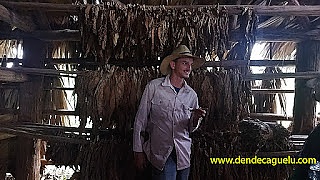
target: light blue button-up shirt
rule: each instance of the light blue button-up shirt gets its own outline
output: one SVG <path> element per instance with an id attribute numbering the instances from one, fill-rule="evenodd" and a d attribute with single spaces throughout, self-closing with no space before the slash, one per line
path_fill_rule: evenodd
<path id="1" fill-rule="evenodd" d="M 177 169 L 180 170 L 190 167 L 191 141 L 189 134 L 197 128 L 199 124 L 193 124 L 193 120 L 191 120 L 191 112 L 190 110 L 199 108 L 197 94 L 185 81 L 183 86 L 177 94 L 170 82 L 169 75 L 164 78 L 160 78 L 153 80 L 147 84 L 141 99 L 139 108 L 135 118 L 133 136 L 133 151 L 138 152 L 145 152 L 149 161 L 150 161 L 153 166 L 160 170 L 162 170 L 168 157 L 174 148 L 175 148 L 177 156 Z M 149 134 L 149 138 L 145 140 L 140 133 L 145 131 Z"/>

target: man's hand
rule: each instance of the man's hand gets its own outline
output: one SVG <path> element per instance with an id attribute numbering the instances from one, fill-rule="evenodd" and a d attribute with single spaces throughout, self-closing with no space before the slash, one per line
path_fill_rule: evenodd
<path id="1" fill-rule="evenodd" d="M 147 163 L 146 158 L 144 153 L 142 152 L 134 152 L 134 159 L 136 168 L 140 171 L 142 171 L 145 167 L 146 169 Z"/>
<path id="2" fill-rule="evenodd" d="M 201 118 L 205 117 L 206 113 L 206 110 L 205 110 L 201 108 L 197 109 L 191 110 L 192 111 L 192 115 L 194 124 L 198 124 L 198 122 L 200 119 Z"/>

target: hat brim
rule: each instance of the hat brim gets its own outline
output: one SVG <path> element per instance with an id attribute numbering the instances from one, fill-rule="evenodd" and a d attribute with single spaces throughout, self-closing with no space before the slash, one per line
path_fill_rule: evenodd
<path id="1" fill-rule="evenodd" d="M 169 56 L 165 57 L 161 63 L 160 68 L 160 72 L 164 75 L 168 75 L 171 71 L 171 69 L 169 65 L 171 61 L 179 58 L 190 57 L 188 58 L 193 58 L 193 60 L 192 69 L 196 69 L 202 66 L 205 62 L 205 60 L 204 59 L 197 56 L 195 56 L 191 54 L 173 54 L 171 55 L 167 55 Z"/>

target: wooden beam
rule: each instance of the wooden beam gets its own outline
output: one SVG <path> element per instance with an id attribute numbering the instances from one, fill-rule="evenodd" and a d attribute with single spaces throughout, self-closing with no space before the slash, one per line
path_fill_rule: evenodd
<path id="1" fill-rule="evenodd" d="M 44 109 L 43 114 L 56 115 L 73 115 L 75 116 L 79 114 L 75 111 L 61 110 L 45 110 Z"/>
<path id="2" fill-rule="evenodd" d="M 21 10 L 22 9 L 26 11 L 31 11 L 36 10 L 44 12 L 61 12 L 71 14 L 79 14 L 80 12 L 80 7 L 84 5 L 68 4 L 64 4 L 50 3 L 30 2 L 18 2 L 4 1 L 0 1 L 0 5 L 1 4 L 6 7 L 13 9 L 17 9 Z"/>
<path id="3" fill-rule="evenodd" d="M 52 90 L 64 90 L 62 91 L 71 90 L 69 91 L 76 89 L 74 88 L 59 87 L 47 87 L 49 88 L 45 88 L 43 89 L 47 91 Z"/>
<path id="4" fill-rule="evenodd" d="M 0 117 L 0 123 L 13 123 L 17 121 L 17 115 L 11 114 L 1 114 Z"/>
<path id="5" fill-rule="evenodd" d="M 289 5 L 283 6 L 272 6 L 252 5 L 218 5 L 221 9 L 225 8 L 230 15 L 241 14 L 243 9 L 246 8 L 250 8 L 254 10 L 257 15 L 268 16 L 319 16 L 320 12 L 320 5 L 298 6 Z M 191 5 L 187 6 L 163 6 L 167 9 L 174 8 L 180 9 L 178 8 L 198 8 L 207 7 L 210 5 L 195 5 L 189 6 Z"/>
<path id="6" fill-rule="evenodd" d="M 304 40 L 309 40 L 313 39 L 318 40 L 320 39 L 318 35 L 316 34 L 320 31 L 318 30 L 314 30 L 309 32 L 301 31 L 286 30 L 284 29 L 265 28 L 263 29 L 258 29 L 255 33 L 256 37 L 255 35 L 257 41 L 263 41 L 282 42 L 291 41 L 298 42 Z M 230 32 L 230 40 L 234 42 L 236 42 L 242 39 L 243 35 L 237 30 L 234 30 Z"/>
<path id="7" fill-rule="evenodd" d="M 45 58 L 45 63 L 50 64 L 77 64 L 94 65 L 98 66 L 103 64 L 101 64 L 96 62 L 91 58 Z M 250 60 L 249 62 L 249 66 L 295 66 L 295 60 Z M 240 66 L 240 67 L 248 65 L 248 61 L 242 60 L 224 60 L 222 61 L 206 61 L 204 65 L 202 66 L 209 67 L 229 67 Z M 13 62 L 17 60 L 17 59 L 14 58 L 9 58 L 8 57 L 7 62 Z M 57 75 L 56 70 L 53 70 L 56 72 L 47 71 L 51 74 Z M 17 70 L 21 69 L 22 68 L 18 68 L 18 69 L 13 71 L 22 72 Z M 19 63 L 20 62 L 22 62 L 22 59 L 18 59 Z M 155 65 L 159 65 L 159 63 L 157 64 L 153 64 Z M 30 72 L 32 71 L 26 70 L 24 70 Z M 68 72 L 66 73 L 71 73 L 72 75 L 72 72 Z M 38 70 L 34 70 L 35 72 Z"/>
<path id="8" fill-rule="evenodd" d="M 81 64 L 92 65 L 96 65 L 98 66 L 103 64 L 98 63 L 92 58 L 45 58 L 45 60 L 44 60 L 46 64 Z M 265 59 L 267 60 L 250 60 L 249 63 L 250 66 L 295 66 L 295 60 L 269 60 Z M 222 61 L 206 61 L 204 65 L 206 67 L 223 67 L 242 66 L 247 66 L 248 62 L 244 60 L 224 60 Z M 13 62 L 17 60 L 14 58 L 7 58 L 7 62 Z M 22 59 L 18 59 L 19 62 L 22 62 Z M 158 65 L 160 64 L 156 64 L 154 65 Z"/>
<path id="9" fill-rule="evenodd" d="M 309 79 L 313 78 L 320 77 L 320 72 L 297 72 L 295 73 L 275 73 L 255 74 L 251 74 L 243 76 L 243 80 L 245 81 L 258 80 L 265 80 L 269 79 L 284 78 L 288 78 L 305 79 Z"/>
<path id="10" fill-rule="evenodd" d="M 19 109 L 5 108 L 0 108 L 0 114 L 10 114 L 13 115 L 11 114 L 15 115 L 19 114 Z"/>
<path id="11" fill-rule="evenodd" d="M 250 60 L 249 62 L 245 60 L 225 60 L 221 61 L 206 61 L 204 65 L 206 67 L 223 67 L 242 66 L 248 66 L 248 62 L 249 64 L 249 66 L 294 66 L 295 64 L 295 60 Z"/>
<path id="12" fill-rule="evenodd" d="M 315 99 L 313 95 L 313 90 L 305 85 L 308 80 L 302 79 L 295 79 L 295 90 L 294 103 L 293 114 L 295 118 L 294 120 L 292 133 L 299 134 L 308 134 L 312 131 L 315 126 L 316 110 L 316 103 Z M 320 59 L 318 58 L 320 54 L 320 41 L 305 41 L 297 44 L 296 58 L 297 60 L 296 68 L 296 72 L 303 73 L 312 71 L 316 72 L 320 71 Z"/>
<path id="13" fill-rule="evenodd" d="M 63 30 L 34 31 L 31 33 L 16 30 L 11 32 L 0 32 L 0 39 L 20 39 L 33 37 L 39 39 L 43 41 L 80 41 L 81 39 L 80 30 L 61 29 Z M 291 31 L 280 29 L 272 29 L 267 28 L 263 29 L 258 29 L 255 34 L 256 34 L 256 41 L 272 41 L 277 42 L 290 41 L 313 40 L 320 40 L 320 38 L 318 35 L 320 32 L 320 30 L 317 29 L 306 32 L 304 31 Z M 242 39 L 242 35 L 236 30 L 230 31 L 230 41 L 236 42 Z"/>
<path id="14" fill-rule="evenodd" d="M 18 80 L 19 80 L 21 81 L 16 81 L 17 82 L 24 82 L 28 80 L 23 79 L 22 78 L 27 76 L 22 74 L 38 75 L 49 76 L 61 76 L 72 77 L 76 77 L 71 75 L 77 74 L 81 74 L 81 72 L 77 71 L 67 71 L 50 69 L 38 68 L 34 68 L 18 67 L 14 67 L 12 68 L 0 68 L 0 75 L 1 75 L 2 75 L 1 73 L 3 70 L 3 75 L 7 77 L 5 77 L 3 79 L 7 79 L 11 78 L 8 76 L 10 75 L 14 75 L 16 74 Z M 8 72 L 9 75 L 8 75 L 6 75 L 4 74 Z M 0 76 L 0 80 L 1 82 L 2 78 L 1 76 Z M 12 73 L 10 74 L 9 74 L 9 72 Z M 11 82 L 13 82 L 12 80 Z M 19 75 L 21 76 L 18 76 Z"/>
<path id="15" fill-rule="evenodd" d="M 31 36 L 44 41 L 80 41 L 80 31 L 78 30 L 63 29 L 65 30 L 60 30 L 42 31 L 35 31 L 30 34 Z"/>
<path id="16" fill-rule="evenodd" d="M 17 125 L 12 125 L 16 127 L 18 126 L 24 128 L 30 128 L 35 129 L 38 131 L 55 131 L 53 132 L 63 131 L 64 133 L 69 132 L 77 132 L 78 134 L 82 134 L 79 132 L 81 132 L 87 135 L 92 133 L 92 128 L 88 128 L 82 129 L 81 130 L 77 127 L 71 127 L 61 126 L 45 124 L 33 123 L 23 123 L 25 124 Z M 112 134 L 112 131 L 108 130 L 99 130 L 99 133 L 104 133 L 104 134 L 108 133 Z"/>
<path id="17" fill-rule="evenodd" d="M 103 65 L 105 64 L 99 63 L 98 64 L 94 58 L 45 58 L 44 60 L 45 64 L 80 64 L 99 65 Z M 11 62 L 15 63 L 14 62 L 22 63 L 22 60 L 24 59 L 12 58 L 6 58 L 6 62 L 8 63 Z"/>
<path id="18" fill-rule="evenodd" d="M 273 6 L 251 5 L 217 5 L 222 9 L 226 9 L 229 14 L 233 15 L 237 15 L 241 14 L 244 8 L 251 8 L 255 11 L 257 15 L 274 16 L 319 16 L 320 12 L 320 5 L 308 6 L 295 6 L 291 5 L 285 6 Z M 3 6 L 8 7 L 12 9 L 21 9 L 29 11 L 36 10 L 47 12 L 61 12 L 71 14 L 79 14 L 82 7 L 86 5 L 70 4 L 60 4 L 50 3 L 28 2 L 18 2 L 4 1 L 0 1 Z M 176 9 L 187 8 L 191 9 L 198 8 L 210 7 L 212 5 L 190 5 L 168 6 L 148 6 L 150 5 L 144 7 L 173 9 L 174 8 Z"/>
<path id="19" fill-rule="evenodd" d="M 276 152 L 258 152 L 256 155 L 260 157 L 282 157 L 295 156 L 300 152 L 298 151 L 280 151 Z"/>
<path id="20" fill-rule="evenodd" d="M 303 28 L 304 29 L 309 29 L 311 24 L 310 21 L 310 19 L 306 16 L 301 16 L 303 17 L 299 17 L 297 18 L 299 23 Z M 300 6 L 300 2 L 297 0 L 291 0 L 292 3 L 297 6 Z"/>
<path id="21" fill-rule="evenodd" d="M 4 21 L 5 22 L 22 30 L 28 32 L 32 31 L 36 29 L 36 26 L 31 19 L 27 17 L 23 17 L 19 15 L 14 12 L 10 11 L 5 7 L 0 4 L 0 20 Z"/>
<path id="22" fill-rule="evenodd" d="M 287 6 L 262 6 L 256 5 L 258 6 L 253 6 L 253 8 L 256 12 L 257 15 L 276 16 L 319 16 L 320 11 L 320 7 L 319 5 L 311 6 L 291 6 L 293 5 Z"/>
<path id="23" fill-rule="evenodd" d="M 15 83 L 0 83 L 0 89 L 19 89 L 19 84 Z"/>
<path id="24" fill-rule="evenodd" d="M 0 81 L 5 82 L 24 82 L 28 81 L 28 76 L 22 73 L 18 72 L 11 71 L 9 70 L 4 70 L 8 68 L 0 68 Z"/>
<path id="25" fill-rule="evenodd" d="M 271 121 L 269 122 L 278 121 L 293 121 L 293 117 L 288 117 L 284 115 L 280 114 L 268 113 L 250 113 L 249 117 L 254 119 L 258 119 L 262 121 Z"/>
<path id="26" fill-rule="evenodd" d="M 78 30 L 62 29 L 64 30 L 33 31 L 32 33 L 28 33 L 20 31 L 4 32 L 0 32 L 0 39 L 20 39 L 33 37 L 39 39 L 43 41 L 80 41 L 81 39 L 80 31 Z M 311 39 L 320 40 L 320 38 L 317 34 L 320 30 L 314 30 L 307 32 L 302 32 L 296 31 L 292 32 L 279 29 L 266 29 L 260 30 L 258 29 L 256 33 L 256 41 L 271 41 L 275 42 L 294 41 L 309 40 Z M 230 32 L 230 41 L 237 42 L 243 38 L 241 34 L 236 30 Z"/>
<path id="27" fill-rule="evenodd" d="M 251 89 L 252 91 L 252 93 L 257 94 L 270 94 L 285 93 L 294 93 L 294 90 L 277 89 L 276 89 Z"/>
<path id="28" fill-rule="evenodd" d="M 40 179 L 40 148 L 41 136 L 30 136 L 30 138 L 26 138 L 29 134 L 21 132 L 15 135 L 18 135 L 16 149 L 17 147 L 16 172 L 16 179 L 35 180 Z M 19 114 L 18 123 L 29 122 L 38 123 L 42 122 L 43 96 L 43 77 L 39 76 L 32 76 L 29 81 L 21 84 L 19 92 Z M 27 67 L 40 68 L 44 68 L 44 62 L 43 60 L 46 56 L 46 48 L 45 43 L 36 39 L 23 39 L 23 55 L 24 57 L 23 62 L 23 66 Z M 40 139 L 32 139 L 36 137 Z"/>
<path id="29" fill-rule="evenodd" d="M 308 135 L 296 134 L 294 134 L 290 136 L 289 139 L 293 141 L 296 140 L 301 140 L 305 141 L 307 139 Z"/>
<path id="30" fill-rule="evenodd" d="M 17 30 L 11 31 L 13 32 L 0 32 L 0 39 L 16 39 L 31 38 L 35 38 L 44 41 L 50 41 L 48 42 L 55 41 L 80 41 L 81 36 L 80 35 L 80 31 L 78 30 L 63 29 L 61 30 L 51 30 L 43 31 L 45 30 L 39 31 L 25 32 Z"/>
<path id="31" fill-rule="evenodd" d="M 0 141 L 14 137 L 15 137 L 15 135 L 4 133 L 0 133 Z"/>
<path id="32" fill-rule="evenodd" d="M 57 142 L 64 142 L 80 144 L 84 144 L 89 143 L 88 141 L 81 139 L 72 138 L 57 136 L 44 134 L 32 132 L 27 131 L 18 129 L 13 127 L 0 127 L 0 132 L 3 132 L 16 135 L 23 137 L 29 138 L 31 139 L 35 138 L 47 140 Z"/>

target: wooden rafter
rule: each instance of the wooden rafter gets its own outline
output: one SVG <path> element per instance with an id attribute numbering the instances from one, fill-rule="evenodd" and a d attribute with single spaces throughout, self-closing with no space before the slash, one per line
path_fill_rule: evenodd
<path id="1" fill-rule="evenodd" d="M 23 82 L 28 81 L 28 76 L 24 74 L 17 72 L 15 72 L 7 70 L 0 69 L 0 83 L 1 81 L 4 82 Z"/>
<path id="2" fill-rule="evenodd" d="M 243 60 L 237 59 L 239 60 L 232 60 L 212 61 L 206 61 L 204 65 L 202 66 L 209 67 L 220 67 L 247 66 L 295 66 L 295 60 L 267 60 L 269 59 L 261 60 L 251 60 L 248 62 L 247 60 Z M 45 58 L 44 61 L 47 64 L 83 64 L 95 66 L 101 66 L 102 64 L 97 62 L 92 58 Z M 19 61 L 17 62 L 22 62 L 22 59 L 11 58 L 7 58 L 7 62 L 14 62 Z M 160 62 L 159 62 L 152 64 L 156 66 L 160 65 Z M 58 73 L 54 73 L 55 76 Z"/>
<path id="3" fill-rule="evenodd" d="M 0 39 L 21 39 L 31 37 L 39 39 L 43 41 L 80 41 L 80 30 L 75 30 L 66 29 L 62 30 L 58 30 L 38 31 L 34 31 L 29 33 L 18 31 L 13 31 L 12 33 L 4 32 L 0 32 Z M 262 30 L 257 30 L 256 35 L 256 41 L 272 41 L 276 42 L 293 41 L 297 42 L 303 40 L 320 40 L 320 38 L 318 35 L 320 32 L 320 30 L 314 30 L 306 32 L 296 31 L 287 31 L 276 29 L 268 29 L 266 28 Z M 243 36 L 237 31 L 231 31 L 230 36 L 230 40 L 236 42 L 240 40 Z"/>
<path id="4" fill-rule="evenodd" d="M 36 27 L 32 20 L 31 20 L 27 17 L 23 17 L 14 12 L 13 12 L 9 10 L 5 7 L 0 4 L 0 20 L 6 22 L 12 26 L 14 26 L 24 31 L 29 32 L 35 30 Z"/>
<path id="5" fill-rule="evenodd" d="M 298 42 L 304 40 L 319 40 L 320 38 L 318 35 L 319 32 L 320 34 L 320 30 L 314 29 L 316 30 L 308 31 L 309 32 L 296 30 L 297 31 L 274 28 L 265 28 L 263 29 L 259 29 L 255 32 L 255 36 L 257 41 L 263 41 L 282 42 L 291 41 Z M 232 31 L 230 34 L 230 40 L 233 41 L 239 41 L 242 37 L 241 33 L 237 31 Z"/>
<path id="6" fill-rule="evenodd" d="M 294 93 L 294 90 L 284 89 L 251 89 L 252 93 L 259 94 L 270 94 L 285 93 Z"/>
<path id="7" fill-rule="evenodd" d="M 294 73 L 272 73 L 256 74 L 252 74 L 246 75 L 242 78 L 246 81 L 257 80 L 259 80 L 275 79 L 280 78 L 289 78 L 304 79 L 308 79 L 320 77 L 320 72 L 296 72 Z"/>
<path id="8" fill-rule="evenodd" d="M 309 29 L 310 27 L 310 19 L 306 16 L 301 16 L 303 17 L 298 17 L 298 21 L 304 29 Z M 300 7 L 300 4 L 298 0 L 291 0 L 294 5 L 295 3 L 295 5 Z"/>
<path id="9" fill-rule="evenodd" d="M 27 80 L 27 76 L 25 74 L 39 75 L 46 76 L 58 76 L 75 77 L 72 75 L 76 74 L 80 74 L 80 72 L 78 71 L 67 71 L 50 69 L 38 68 L 31 68 L 19 67 L 15 67 L 13 68 L 0 68 L 0 80 L 4 79 L 3 82 L 6 79 L 9 79 L 11 76 L 16 78 L 15 79 L 16 81 L 8 81 L 11 82 L 23 82 Z"/>
<path id="10" fill-rule="evenodd" d="M 288 117 L 282 114 L 265 113 L 250 113 L 250 115 L 249 116 L 254 119 L 258 119 L 262 121 L 281 121 L 279 120 L 284 121 L 293 121 L 293 117 Z"/>
<path id="11" fill-rule="evenodd" d="M 44 12 L 61 12 L 71 14 L 77 14 L 81 11 L 80 10 L 81 5 L 67 4 L 46 3 L 34 2 L 18 2 L 4 1 L 0 1 L 0 5 L 1 4 L 6 7 L 13 9 L 21 9 L 29 11 L 38 10 Z"/>
<path id="12" fill-rule="evenodd" d="M 295 64 L 295 60 L 250 60 L 249 62 L 244 60 L 228 60 L 224 61 L 207 61 L 204 65 L 204 66 L 209 67 L 224 67 L 241 66 L 280 66 L 294 66 Z"/>
<path id="13" fill-rule="evenodd" d="M 254 9 L 257 15 L 276 16 L 319 16 L 320 12 L 320 5 L 308 6 L 294 6 L 290 5 L 286 6 L 272 6 L 250 5 L 219 5 L 219 7 L 224 8 L 228 11 L 229 14 L 241 14 L 244 8 L 250 8 Z M 80 10 L 83 5 L 67 4 L 41 3 L 37 2 L 18 2 L 4 1 L 0 1 L 3 6 L 8 7 L 14 9 L 33 10 L 37 10 L 45 12 L 61 12 L 71 14 L 79 14 Z M 159 7 L 163 8 L 163 7 L 168 9 L 173 8 L 179 9 L 180 8 L 196 8 L 207 7 L 210 5 L 180 5 L 178 6 L 144 6 L 147 7 Z"/>
<path id="14" fill-rule="evenodd" d="M 41 31 L 25 32 L 20 31 L 4 32 L 0 32 L 0 39 L 17 39 L 30 38 L 30 37 L 38 39 L 44 41 L 80 41 L 80 32 L 79 30 L 75 30 L 65 29 L 63 30 L 50 30 L 44 31 L 46 30 Z"/>

